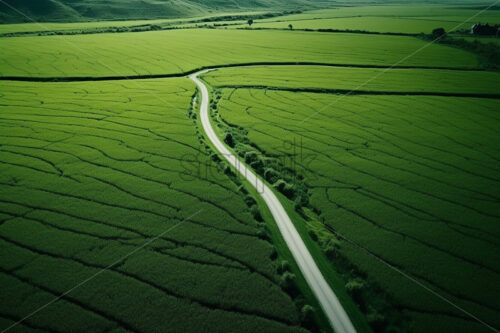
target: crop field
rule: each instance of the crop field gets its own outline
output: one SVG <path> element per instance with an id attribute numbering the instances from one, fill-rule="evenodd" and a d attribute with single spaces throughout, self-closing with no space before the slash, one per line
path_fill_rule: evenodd
<path id="1" fill-rule="evenodd" d="M 0 309 L 0 327 L 4 328 L 111 264 L 154 237 L 160 237 L 78 289 L 24 322 L 20 328 L 59 332 L 78 328 L 82 331 L 111 331 L 152 332 L 168 327 L 169 331 L 234 330 L 253 332 L 260 330 L 300 332 L 298 312 L 290 297 L 279 287 L 271 243 L 258 236 L 261 228 L 254 219 L 238 187 L 211 162 L 189 115 L 194 86 L 187 78 L 158 80 L 88 83 L 1 83 L 2 99 L 0 146 L 0 252 L 0 278 L 2 282 Z"/>
<path id="2" fill-rule="evenodd" d="M 456 6 L 428 5 L 410 5 L 406 6 L 366 6 L 306 11 L 304 13 L 260 20 L 256 20 L 254 24 L 255 28 L 274 28 L 287 29 L 290 23 L 296 29 L 323 29 L 346 30 L 358 30 L 385 33 L 429 33 L 435 28 L 442 27 L 449 31 L 460 29 L 468 29 L 476 22 L 499 24 L 500 20 L 497 14 L 492 11 L 486 11 L 478 15 L 478 10 Z M 473 16 L 473 21 L 461 24 Z"/>
<path id="3" fill-rule="evenodd" d="M 356 5 L 357 1 L 334 3 L 338 8 L 325 8 L 326 2 L 304 0 L 220 1 L 88 0 L 80 3 L 63 0 L 23 0 L 34 18 L 46 17 L 52 22 L 0 24 L 0 317 L 0 330 L 11 332 L 278 332 L 331 333 L 333 324 L 310 278 L 299 269 L 306 267 L 330 287 L 358 333 L 404 332 L 427 333 L 474 333 L 500 329 L 500 88 L 499 55 L 497 38 L 475 36 L 466 32 L 476 22 L 500 24 L 499 6 L 478 14 L 485 4 L 449 1 L 438 5 Z M 206 133 L 208 121 L 200 121 L 200 109 L 207 111 L 216 136 L 275 191 L 276 203 L 305 244 L 302 251 L 313 265 L 303 267 L 263 195 L 230 167 Z M 437 41 L 431 31 L 440 26 L 447 31 L 475 16 L 457 32 Z M 23 22 L 24 18 L 0 5 L 0 21 Z M 50 13 L 46 3 L 57 4 L 59 11 Z M 191 74 L 209 68 L 196 81 Z"/>
<path id="4" fill-rule="evenodd" d="M 399 61 L 404 57 L 422 48 L 426 42 L 411 37 L 401 36 L 373 36 L 349 34 L 342 34 L 277 31 L 254 31 L 189 29 L 181 30 L 135 33 L 104 34 L 65 36 L 14 37 L 0 39 L 0 76 L 64 77 L 69 76 L 123 76 L 182 73 L 202 67 L 251 62 L 308 62 L 342 64 L 390 66 L 397 62 L 402 66 L 457 67 L 475 68 L 478 64 L 477 58 L 472 54 L 463 51 L 436 45 L 429 46 L 405 61 Z"/>
<path id="5" fill-rule="evenodd" d="M 339 88 L 350 89 L 376 71 L 364 69 L 255 67 L 222 69 L 208 73 L 203 78 L 222 95 L 216 108 L 220 119 L 236 128 L 244 128 L 247 140 L 259 148 L 264 160 L 281 156 L 308 189 L 309 201 L 304 207 L 312 226 L 316 220 L 325 224 L 326 232 L 333 230 L 342 241 L 332 262 L 344 257 L 367 276 L 365 288 L 373 281 L 387 292 L 401 313 L 412 321 L 411 330 L 419 332 L 464 332 L 483 331 L 485 327 L 469 316 L 433 294 L 431 290 L 490 325 L 498 328 L 500 309 L 498 279 L 500 224 L 500 188 L 499 147 L 500 119 L 498 115 L 498 99 L 445 96 L 338 95 L 330 93 L 292 91 L 298 87 Z M 490 85 L 498 91 L 500 77 L 499 73 L 457 72 L 444 75 L 438 71 L 405 70 L 406 82 L 402 79 L 402 70 L 393 70 L 362 89 L 373 89 L 414 91 L 443 92 L 463 91 L 463 82 L 490 82 L 473 88 L 469 92 L 492 92 Z M 263 176 L 278 189 L 280 181 L 266 168 Z M 372 316 L 372 327 L 381 318 L 373 315 L 374 302 L 368 304 L 364 311 Z"/>
<path id="6" fill-rule="evenodd" d="M 0 25 L 0 34 L 9 33 L 30 32 L 57 31 L 84 29 L 89 29 L 113 27 L 124 27 L 148 24 L 161 24 L 171 21 L 169 20 L 132 20 L 128 21 L 107 21 L 89 22 L 67 23 L 30 23 L 8 24 L 4 24 Z"/>
<path id="7" fill-rule="evenodd" d="M 41 32 L 50 31 L 81 30 L 88 30 L 101 28 L 118 27 L 130 27 L 144 25 L 177 26 L 188 26 L 195 23 L 190 23 L 193 21 L 204 21 L 213 20 L 217 23 L 228 23 L 233 21 L 220 21 L 216 18 L 223 16 L 262 15 L 267 13 L 265 12 L 253 12 L 232 12 L 214 13 L 210 15 L 181 18 L 163 19 L 137 20 L 117 20 L 99 21 L 83 22 L 61 23 L 54 22 L 30 23 L 0 24 L 0 34 L 11 33 Z"/>
<path id="8" fill-rule="evenodd" d="M 414 18 L 400 17 L 354 17 L 342 18 L 331 18 L 304 20 L 286 20 L 286 18 L 275 22 L 255 22 L 255 28 L 269 28 L 288 29 L 290 24 L 295 29 L 322 29 L 345 30 L 365 31 L 385 33 L 409 33 L 413 34 L 422 33 L 429 33 L 437 27 L 442 27 L 449 31 L 455 30 L 455 27 L 461 23 L 452 21 Z"/>
<path id="9" fill-rule="evenodd" d="M 250 67 L 228 68 L 211 72 L 207 77 L 210 84 L 219 87 L 229 86 L 248 87 L 263 86 L 271 88 L 287 90 L 294 89 L 329 90 L 342 89 L 349 90 L 383 92 L 422 92 L 441 93 L 498 94 L 498 85 L 500 81 L 500 76 L 497 72 L 474 71 L 441 70 L 431 69 L 395 69 L 389 70 L 385 69 L 321 66 L 248 66 Z M 469 85 L 464 82 L 478 82 L 474 85 Z M 369 80 L 375 77 L 378 79 Z"/>

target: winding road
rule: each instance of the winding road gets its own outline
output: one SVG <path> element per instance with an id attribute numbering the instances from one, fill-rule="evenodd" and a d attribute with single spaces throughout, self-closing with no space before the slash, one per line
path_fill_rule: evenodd
<path id="1" fill-rule="evenodd" d="M 286 243 L 311 289 L 315 295 L 331 325 L 335 332 L 340 333 L 354 333 L 356 331 L 352 323 L 337 297 L 326 281 L 296 229 L 281 203 L 271 189 L 229 150 L 221 141 L 217 136 L 211 125 L 208 112 L 209 99 L 209 95 L 207 87 L 198 77 L 210 71 L 210 69 L 197 72 L 188 77 L 196 83 L 201 93 L 201 101 L 200 114 L 202 126 L 207 136 L 215 147 L 235 169 L 245 177 L 249 183 L 255 187 L 266 203 L 273 216 Z"/>

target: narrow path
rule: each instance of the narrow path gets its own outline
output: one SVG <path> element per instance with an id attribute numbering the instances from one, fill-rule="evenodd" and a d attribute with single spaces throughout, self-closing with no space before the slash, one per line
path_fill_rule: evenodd
<path id="1" fill-rule="evenodd" d="M 204 83 L 199 79 L 199 76 L 206 73 L 211 70 L 204 70 L 190 75 L 189 78 L 196 83 L 201 93 L 201 100 L 200 115 L 203 128 L 207 136 L 215 147 L 235 169 L 243 175 L 252 186 L 254 186 L 266 203 L 273 216 L 286 243 L 298 265 L 302 273 L 321 306 L 333 329 L 338 333 L 354 333 L 356 331 L 352 323 L 337 297 L 326 281 L 304 243 L 287 213 L 276 196 L 271 189 L 231 152 L 226 147 L 217 136 L 211 125 L 208 113 L 209 97 L 208 90 Z"/>

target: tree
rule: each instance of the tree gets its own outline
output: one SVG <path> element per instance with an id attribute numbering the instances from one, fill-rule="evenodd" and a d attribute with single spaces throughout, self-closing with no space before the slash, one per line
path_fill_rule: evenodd
<path id="1" fill-rule="evenodd" d="M 444 28 L 437 28 L 432 31 L 432 35 L 433 39 L 438 39 L 442 38 L 446 36 L 446 32 Z"/>
<path id="2" fill-rule="evenodd" d="M 291 24 L 289 24 L 288 27 L 290 30 L 293 30 L 293 25 Z"/>
<path id="3" fill-rule="evenodd" d="M 249 19 L 247 22 L 250 27 L 251 27 L 251 26 L 253 23 L 254 22 L 253 19 Z"/>

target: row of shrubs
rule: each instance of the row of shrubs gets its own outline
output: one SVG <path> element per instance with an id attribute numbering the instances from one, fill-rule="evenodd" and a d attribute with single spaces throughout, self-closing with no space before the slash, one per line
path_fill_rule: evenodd
<path id="1" fill-rule="evenodd" d="M 47 31 L 33 32 L 20 32 L 8 33 L 0 34 L 0 37 L 11 37 L 28 36 L 35 35 L 40 36 L 63 35 L 74 35 L 87 34 L 110 33 L 139 32 L 150 31 L 154 31 L 158 30 L 169 29 L 158 25 L 149 24 L 145 25 L 133 26 L 128 27 L 124 26 L 120 27 L 111 27 L 90 29 L 68 30 Z"/>
<path id="2" fill-rule="evenodd" d="M 345 288 L 348 293 L 366 318 L 368 323 L 374 332 L 404 332 L 410 330 L 410 323 L 409 319 L 397 306 L 395 301 L 375 282 L 369 279 L 367 275 L 354 265 L 342 254 L 339 241 L 334 236 L 334 231 L 331 238 L 326 238 L 318 239 L 314 232 L 310 232 L 313 239 L 318 242 L 323 251 L 335 270 L 345 282 Z"/>
<path id="3" fill-rule="evenodd" d="M 466 51 L 471 52 L 477 55 L 483 68 L 487 69 L 498 70 L 500 67 L 500 49 L 499 45 L 492 42 L 488 43 L 484 43 L 476 39 L 474 40 L 468 40 L 461 38 L 454 37 L 446 33 L 445 29 L 441 28 L 437 28 L 433 30 L 432 34 L 421 34 L 420 37 L 425 40 L 431 41 L 450 46 L 459 48 Z"/>
<path id="4" fill-rule="evenodd" d="M 220 92 L 215 91 L 211 105 L 212 116 L 218 121 L 219 126 L 221 126 L 225 133 L 224 142 L 236 152 L 245 162 L 248 165 L 280 192 L 295 203 L 295 209 L 302 214 L 302 208 L 308 206 L 309 202 L 309 196 L 307 187 L 302 176 L 283 164 L 279 156 L 267 154 L 261 149 L 247 139 L 247 131 L 240 127 L 232 125 L 218 117 L 217 105 L 221 97 Z"/>
<path id="5" fill-rule="evenodd" d="M 189 23 L 207 22 L 230 21 L 252 20 L 255 19 L 264 19 L 282 16 L 286 15 L 299 14 L 303 12 L 300 10 L 293 10 L 291 11 L 275 12 L 271 12 L 262 14 L 240 15 L 230 15 L 214 17 L 210 17 L 198 20 L 189 21 Z"/>
<path id="6" fill-rule="evenodd" d="M 211 117 L 216 120 L 218 126 L 226 132 L 224 139 L 225 143 L 236 151 L 239 156 L 258 173 L 263 176 L 281 192 L 290 198 L 299 198 L 301 204 L 306 205 L 308 197 L 303 185 L 301 186 L 291 182 L 291 171 L 285 171 L 276 158 L 265 157 L 261 150 L 250 142 L 246 136 L 247 132 L 242 128 L 228 123 L 218 117 L 218 112 L 217 108 L 221 95 L 219 91 L 214 91 L 210 106 Z M 290 270 L 290 264 L 285 260 L 279 261 L 275 250 L 272 259 L 277 261 L 277 273 L 279 276 L 279 283 L 282 289 L 291 296 L 300 312 L 302 326 L 314 332 L 321 332 L 315 320 L 315 309 L 311 305 L 307 304 L 298 287 L 296 277 Z M 239 187 L 239 191 L 244 195 L 244 199 L 252 215 L 257 222 L 261 222 L 262 228 L 258 236 L 263 239 L 270 240 L 270 231 L 266 226 L 256 201 L 248 192 L 226 162 L 221 160 L 215 153 L 212 157 L 219 165 L 219 169 L 231 178 Z M 284 179 L 288 179 L 289 183 Z"/>
<path id="7" fill-rule="evenodd" d="M 395 303 L 387 293 L 349 261 L 340 251 L 339 243 L 332 230 L 331 237 L 320 239 L 312 229 L 309 233 L 312 239 L 317 242 L 332 265 L 345 282 L 345 289 L 366 317 L 369 324 L 375 332 L 396 331 L 404 331 L 409 329 L 409 319 L 396 307 Z M 301 176 L 296 174 L 284 166 L 276 156 L 268 156 L 258 147 L 250 142 L 247 137 L 247 131 L 243 128 L 231 124 L 219 117 L 217 107 L 221 97 L 221 93 L 215 90 L 211 104 L 212 118 L 216 120 L 218 126 L 226 132 L 224 142 L 234 150 L 249 165 L 259 174 L 288 198 L 295 201 L 295 209 L 301 213 L 304 207 L 310 208 L 320 216 L 320 212 L 310 206 L 307 188 Z M 303 326 L 313 331 L 317 330 L 314 318 L 314 308 L 306 304 L 297 287 L 295 275 L 290 272 L 290 266 L 288 262 L 280 261 L 277 268 L 282 289 L 292 296 L 301 312 Z M 247 204 L 254 205 L 252 201 L 248 200 Z M 259 211 L 258 217 L 262 218 Z"/>
<path id="8" fill-rule="evenodd" d="M 345 282 L 345 288 L 347 292 L 365 315 L 372 329 L 376 332 L 383 332 L 389 330 L 404 330 L 409 329 L 409 322 L 407 317 L 398 310 L 393 300 L 376 283 L 372 281 L 346 258 L 340 251 L 339 242 L 332 233 L 332 237 L 320 239 L 312 229 L 310 233 L 311 238 L 319 244 L 329 261 Z M 276 156 L 268 156 L 258 147 L 247 139 L 247 131 L 243 128 L 231 124 L 219 117 L 217 108 L 221 95 L 219 91 L 214 91 L 210 107 L 212 118 L 216 120 L 218 126 L 226 132 L 224 142 L 233 149 L 249 165 L 259 174 L 288 198 L 295 201 L 295 209 L 302 213 L 302 207 L 312 208 L 309 203 L 309 196 L 303 178 L 285 167 Z M 297 287 L 296 278 L 294 274 L 290 272 L 290 266 L 288 262 L 282 261 L 278 263 L 277 271 L 280 276 L 280 284 L 283 290 L 292 296 L 297 306 L 301 311 L 301 317 L 303 326 L 314 331 L 318 329 L 314 320 L 314 308 L 306 304 Z M 248 196 L 245 200 L 257 221 L 262 221 L 262 217 L 254 199 Z"/>

